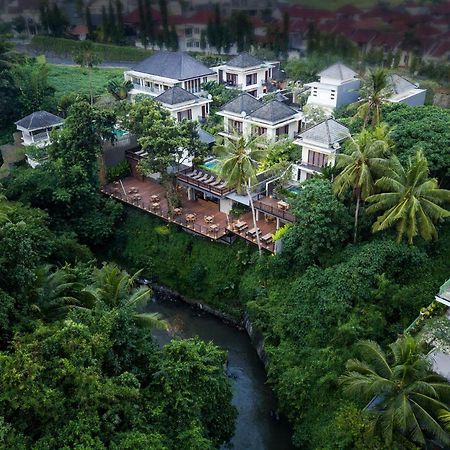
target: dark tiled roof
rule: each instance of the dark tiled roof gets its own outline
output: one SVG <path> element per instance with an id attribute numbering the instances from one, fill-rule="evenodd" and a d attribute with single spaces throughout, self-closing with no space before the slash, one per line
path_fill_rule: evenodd
<path id="1" fill-rule="evenodd" d="M 30 131 L 54 126 L 62 124 L 64 121 L 64 119 L 46 111 L 37 111 L 19 120 L 15 124 Z"/>
<path id="2" fill-rule="evenodd" d="M 326 119 L 318 124 L 313 126 L 300 134 L 301 138 L 305 138 L 328 145 L 331 145 L 335 143 L 343 140 L 349 136 L 349 129 L 333 119 Z"/>
<path id="3" fill-rule="evenodd" d="M 272 123 L 276 123 L 289 118 L 298 112 L 297 111 L 283 103 L 276 100 L 272 100 L 251 113 L 249 117 L 262 120 Z"/>
<path id="4" fill-rule="evenodd" d="M 258 66 L 264 63 L 265 62 L 253 56 L 246 52 L 244 52 L 231 59 L 226 65 L 230 67 L 243 68 Z"/>
<path id="5" fill-rule="evenodd" d="M 216 141 L 215 137 L 211 134 L 207 132 L 200 127 L 197 128 L 197 129 L 200 141 L 205 144 L 210 145 L 214 144 Z"/>
<path id="6" fill-rule="evenodd" d="M 175 52 L 161 51 L 144 60 L 131 69 L 140 72 L 172 79 L 183 80 L 216 74 L 203 64 L 186 53 L 182 52 Z"/>
<path id="7" fill-rule="evenodd" d="M 170 88 L 155 98 L 156 101 L 160 102 L 165 104 L 174 105 L 191 101 L 199 99 L 195 94 L 191 93 L 184 89 L 178 86 Z"/>
<path id="8" fill-rule="evenodd" d="M 264 104 L 251 95 L 247 93 L 242 93 L 237 97 L 223 106 L 221 110 L 237 114 L 244 112 L 248 115 L 263 105 Z"/>

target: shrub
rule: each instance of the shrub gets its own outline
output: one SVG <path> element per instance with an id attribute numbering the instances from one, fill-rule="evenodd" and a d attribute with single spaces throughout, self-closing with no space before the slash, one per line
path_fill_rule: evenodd
<path id="1" fill-rule="evenodd" d="M 114 181 L 125 177 L 129 175 L 130 173 L 130 167 L 127 161 L 122 161 L 116 165 L 111 167 L 107 169 L 107 178 L 108 182 Z"/>

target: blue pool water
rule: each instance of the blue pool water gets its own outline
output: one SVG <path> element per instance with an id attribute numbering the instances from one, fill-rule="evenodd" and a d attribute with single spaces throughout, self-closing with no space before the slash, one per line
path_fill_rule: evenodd
<path id="1" fill-rule="evenodd" d="M 299 194 L 301 190 L 301 188 L 297 186 L 291 186 L 286 189 L 294 194 Z"/>
<path id="2" fill-rule="evenodd" d="M 209 169 L 210 170 L 214 170 L 219 162 L 219 160 L 217 159 L 213 159 L 204 163 L 205 168 Z"/>
<path id="3" fill-rule="evenodd" d="M 119 128 L 115 128 L 114 130 L 114 134 L 115 134 L 117 138 L 119 138 L 123 136 L 128 133 L 127 131 Z"/>

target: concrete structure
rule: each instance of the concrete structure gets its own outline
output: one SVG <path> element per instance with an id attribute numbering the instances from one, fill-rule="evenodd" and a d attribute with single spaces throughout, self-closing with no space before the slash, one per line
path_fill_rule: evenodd
<path id="1" fill-rule="evenodd" d="M 357 101 L 359 97 L 359 93 L 360 81 L 357 77 L 357 73 L 341 63 L 337 63 L 318 73 L 320 78 L 318 82 L 304 84 L 312 89 L 307 101 L 307 105 L 318 106 L 323 108 L 329 112 Z"/>
<path id="2" fill-rule="evenodd" d="M 168 110 L 173 118 L 178 121 L 181 121 L 185 119 L 192 120 L 204 121 L 209 113 L 209 105 L 213 100 L 204 97 L 200 97 L 178 86 L 171 87 L 155 98 L 164 108 Z"/>
<path id="3" fill-rule="evenodd" d="M 158 96 L 168 89 L 175 86 L 180 87 L 191 93 L 198 94 L 202 93 L 202 84 L 208 81 L 216 81 L 218 77 L 216 73 L 188 54 L 181 52 L 175 52 L 161 51 L 144 60 L 131 69 L 124 73 L 125 80 L 130 80 L 133 84 L 134 88 L 129 92 L 131 96 L 141 94 L 145 94 L 153 96 Z"/>
<path id="4" fill-rule="evenodd" d="M 396 74 L 393 74 L 389 76 L 390 85 L 393 92 L 392 96 L 389 99 L 390 102 L 395 103 L 403 103 L 410 106 L 420 106 L 424 105 L 425 100 L 426 96 L 426 89 L 420 89 L 419 85 L 415 84 L 404 78 Z"/>
<path id="5" fill-rule="evenodd" d="M 242 135 L 246 137 L 257 135 L 263 136 L 269 141 L 273 142 L 282 137 L 293 139 L 297 133 L 301 131 L 303 118 L 303 113 L 279 101 L 275 100 L 265 103 L 258 100 L 248 93 L 244 93 L 222 107 L 222 109 L 216 113 L 224 118 L 224 131 L 219 134 L 232 139 Z"/>
<path id="6" fill-rule="evenodd" d="M 299 163 L 293 165 L 292 178 L 293 181 L 301 182 L 320 172 L 325 165 L 334 165 L 336 160 L 336 156 L 343 141 L 350 136 L 349 129 L 333 119 L 326 119 L 320 123 L 311 127 L 300 134 L 298 139 L 293 141 L 302 148 L 302 157 Z"/>
<path id="7" fill-rule="evenodd" d="M 212 68 L 218 75 L 218 81 L 231 88 L 235 88 L 259 98 L 267 91 L 265 85 L 272 80 L 272 70 L 279 65 L 277 62 L 269 62 L 261 60 L 245 52 L 236 56 L 226 63 Z"/>

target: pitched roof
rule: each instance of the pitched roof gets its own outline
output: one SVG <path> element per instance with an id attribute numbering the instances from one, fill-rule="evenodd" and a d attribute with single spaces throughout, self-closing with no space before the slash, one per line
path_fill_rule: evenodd
<path id="1" fill-rule="evenodd" d="M 237 97 L 226 104 L 221 108 L 221 110 L 237 114 L 244 112 L 248 115 L 263 105 L 261 102 L 251 95 L 247 93 L 242 93 Z"/>
<path id="2" fill-rule="evenodd" d="M 135 71 L 172 79 L 183 80 L 216 74 L 211 70 L 203 64 L 186 53 L 182 52 L 177 52 L 161 51 L 142 61 L 131 69 Z"/>
<path id="3" fill-rule="evenodd" d="M 191 101 L 199 99 L 195 94 L 191 93 L 184 89 L 178 86 L 173 87 L 168 89 L 161 94 L 155 98 L 155 100 L 168 105 L 174 105 Z"/>
<path id="4" fill-rule="evenodd" d="M 226 65 L 230 67 L 243 68 L 252 67 L 260 65 L 264 63 L 264 61 L 260 60 L 260 59 L 253 56 L 246 52 L 242 52 L 244 53 L 241 53 L 235 57 L 228 61 Z"/>
<path id="5" fill-rule="evenodd" d="M 205 144 L 210 145 L 214 144 L 216 141 L 215 137 L 211 134 L 204 130 L 200 127 L 197 127 L 197 130 L 200 141 Z"/>
<path id="6" fill-rule="evenodd" d="M 397 94 L 398 94 L 412 90 L 417 88 L 417 85 L 400 76 L 396 74 L 391 74 L 393 75 L 389 75 L 389 79 L 391 87 L 396 95 Z"/>
<path id="7" fill-rule="evenodd" d="M 356 77 L 357 73 L 343 64 L 341 63 L 336 63 L 320 72 L 317 74 L 321 77 L 325 77 L 330 78 L 337 80 L 346 80 Z"/>
<path id="8" fill-rule="evenodd" d="M 272 100 L 251 113 L 250 116 L 251 118 L 258 119 L 273 123 L 276 123 L 289 118 L 298 112 L 296 110 L 277 100 Z"/>
<path id="9" fill-rule="evenodd" d="M 327 119 L 319 123 L 306 130 L 302 133 L 300 135 L 303 139 L 307 139 L 322 143 L 327 145 L 331 145 L 344 139 L 349 136 L 349 129 L 333 119 Z"/>
<path id="10" fill-rule="evenodd" d="M 31 131 L 54 126 L 62 124 L 65 120 L 60 117 L 46 111 L 37 111 L 21 119 L 14 124 L 30 131 Z"/>

